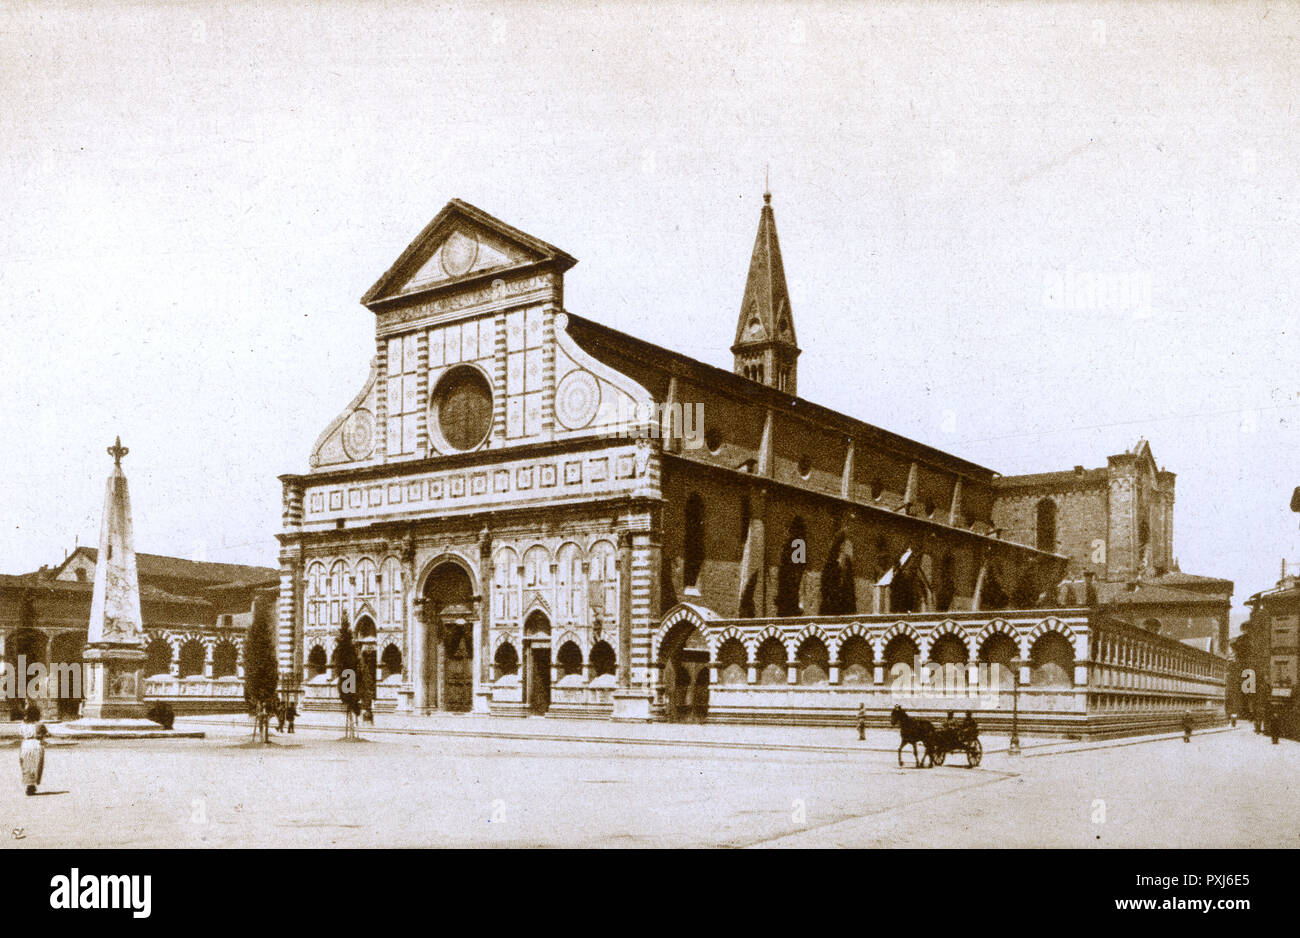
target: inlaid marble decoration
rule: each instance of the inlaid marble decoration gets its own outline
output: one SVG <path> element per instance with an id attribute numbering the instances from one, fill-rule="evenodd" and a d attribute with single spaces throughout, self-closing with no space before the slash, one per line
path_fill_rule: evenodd
<path id="1" fill-rule="evenodd" d="M 577 370 L 570 373 L 561 381 L 557 391 L 555 404 L 557 420 L 567 429 L 576 430 L 587 426 L 596 415 L 600 402 L 600 385 L 592 374 L 584 370 Z"/>

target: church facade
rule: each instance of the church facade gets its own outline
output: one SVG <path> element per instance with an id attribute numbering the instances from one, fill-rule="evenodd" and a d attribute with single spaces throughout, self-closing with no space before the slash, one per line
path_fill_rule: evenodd
<path id="1" fill-rule="evenodd" d="M 1024 719 L 1045 728 L 1087 730 L 1118 718 L 1145 726 L 1188 704 L 1210 714 L 1222 705 L 1221 660 L 1078 603 L 1064 607 L 1058 589 L 1072 562 L 1065 552 L 1004 536 L 997 521 L 998 477 L 992 470 L 796 397 L 800 356 L 770 196 L 765 196 L 734 338 L 732 371 L 699 362 L 564 309 L 564 278 L 576 259 L 464 202 L 451 201 L 361 299 L 375 318 L 375 356 L 359 393 L 319 435 L 306 473 L 284 475 L 279 616 L 283 680 L 301 683 L 305 707 L 336 707 L 331 665 L 341 622 L 350 622 L 375 681 L 377 710 L 549 714 L 618 719 L 844 721 L 863 702 L 882 721 L 899 694 L 898 665 L 906 665 L 933 700 L 936 681 L 974 685 L 979 666 L 1000 665 L 1002 691 L 1015 686 Z M 997 723 L 1011 703 L 976 706 Z"/>

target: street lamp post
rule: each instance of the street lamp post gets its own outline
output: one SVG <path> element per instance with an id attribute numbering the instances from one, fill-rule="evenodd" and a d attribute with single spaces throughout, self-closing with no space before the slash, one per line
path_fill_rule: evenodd
<path id="1" fill-rule="evenodd" d="M 1013 714 L 1011 734 L 1008 749 L 1008 756 L 1017 756 L 1021 754 L 1021 749 L 1018 731 L 1018 695 L 1020 683 L 1020 662 L 1016 660 L 1012 662 L 1013 672 Z"/>

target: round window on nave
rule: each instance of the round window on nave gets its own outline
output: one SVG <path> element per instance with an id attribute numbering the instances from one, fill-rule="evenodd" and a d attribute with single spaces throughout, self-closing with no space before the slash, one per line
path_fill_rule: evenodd
<path id="1" fill-rule="evenodd" d="M 435 419 L 442 438 L 450 448 L 461 451 L 473 449 L 486 438 L 492 423 L 492 393 L 487 379 L 475 367 L 463 366 L 451 370 L 439 381 L 434 395 Z"/>

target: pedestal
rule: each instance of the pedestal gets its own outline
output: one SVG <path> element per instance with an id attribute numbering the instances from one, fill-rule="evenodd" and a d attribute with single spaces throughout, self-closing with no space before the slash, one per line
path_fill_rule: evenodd
<path id="1" fill-rule="evenodd" d="M 653 693 L 645 690 L 631 689 L 618 689 L 613 692 L 613 720 L 624 722 L 650 722 L 652 718 Z"/>
<path id="2" fill-rule="evenodd" d="M 146 653 L 137 646 L 128 646 L 99 644 L 87 646 L 83 654 L 85 664 L 83 718 L 95 720 L 116 719 L 144 719 L 146 707 L 143 698 L 144 684 L 142 672 Z"/>

